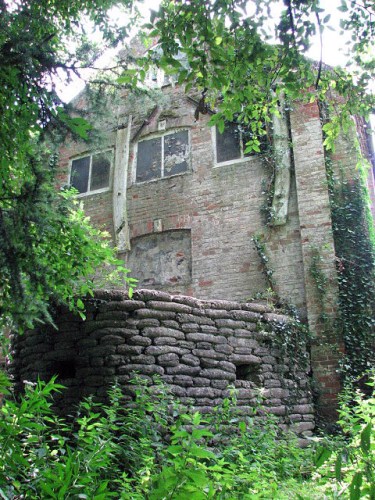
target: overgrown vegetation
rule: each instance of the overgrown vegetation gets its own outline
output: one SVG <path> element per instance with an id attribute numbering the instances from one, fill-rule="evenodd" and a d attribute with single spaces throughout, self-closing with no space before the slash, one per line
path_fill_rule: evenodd
<path id="1" fill-rule="evenodd" d="M 52 409 L 53 393 L 64 389 L 52 379 L 49 383 L 26 384 L 25 394 L 18 403 L 8 395 L 0 410 L 0 497 L 6 500 L 48 498 L 62 499 L 75 498 L 105 499 L 110 498 L 162 500 L 169 499 L 276 499 L 374 498 L 374 450 L 373 426 L 375 417 L 375 398 L 364 399 L 359 393 L 355 396 L 355 406 L 349 393 L 342 402 L 339 423 L 344 434 L 337 438 L 319 442 L 318 448 L 301 449 L 294 438 L 278 428 L 276 418 L 266 413 L 259 404 L 251 415 L 243 416 L 236 410 L 235 392 L 210 414 L 202 415 L 180 405 L 160 383 L 152 386 L 138 378 L 134 381 L 133 400 L 125 398 L 117 386 L 111 388 L 107 405 L 87 400 L 80 405 L 74 421 L 57 418 Z"/>
<path id="2" fill-rule="evenodd" d="M 330 184 L 333 230 L 336 254 L 339 289 L 339 307 L 342 333 L 345 344 L 346 354 L 342 367 L 344 373 L 353 377 L 357 377 L 373 367 L 375 362 L 374 340 L 375 320 L 375 250 L 372 219 L 368 217 L 367 193 L 363 179 L 359 176 L 353 180 L 336 179 L 331 172 Z"/>
<path id="3" fill-rule="evenodd" d="M 49 301 L 52 297 L 82 312 L 83 303 L 79 297 L 91 292 L 93 271 L 102 265 L 115 267 L 119 264 L 104 234 L 91 226 L 82 209 L 67 192 L 57 193 L 54 187 L 54 167 L 57 160 L 53 150 L 48 152 L 43 141 L 51 130 L 88 140 L 91 127 L 81 116 L 72 117 L 55 92 L 56 81 L 65 71 L 68 76 L 76 73 L 79 68 L 92 66 L 100 50 L 114 46 L 123 40 L 127 32 L 126 26 L 117 29 L 110 20 L 109 9 L 117 2 L 89 0 L 79 2 L 42 0 L 37 2 L 26 0 L 11 2 L 0 0 L 0 113 L 1 117 L 0 134 L 1 153 L 0 166 L 0 333 L 5 325 L 20 331 L 36 322 L 51 321 L 48 309 Z M 84 26 L 89 19 L 102 33 L 101 46 L 89 43 Z M 126 282 L 126 273 L 120 262 L 118 272 Z M 131 22 L 131 16 L 127 15 L 127 22 Z M 124 1 L 124 6 L 132 3 Z"/>

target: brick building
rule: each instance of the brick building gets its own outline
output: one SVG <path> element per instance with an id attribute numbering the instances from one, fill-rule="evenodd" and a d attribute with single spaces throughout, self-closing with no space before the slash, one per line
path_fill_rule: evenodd
<path id="1" fill-rule="evenodd" d="M 342 345 L 340 338 L 331 338 L 331 349 L 319 343 L 321 308 L 316 285 L 310 271 L 313 257 L 318 251 L 320 271 L 326 276 L 325 311 L 334 320 L 337 302 L 336 261 L 319 103 L 294 103 L 287 116 L 281 108 L 281 118 L 273 118 L 276 171 L 271 224 L 265 225 L 262 207 L 265 203 L 265 187 L 270 179 L 264 154 L 245 155 L 241 132 L 229 124 L 222 135 L 208 124 L 209 114 L 194 117 L 198 99 L 187 95 L 180 87 L 170 84 L 163 87 L 154 97 L 125 94 L 109 105 L 107 116 L 89 116 L 101 133 L 90 144 L 67 141 L 60 152 L 59 185 L 72 184 L 78 189 L 86 211 L 93 223 L 107 229 L 132 275 L 139 280 L 139 286 L 204 299 L 248 300 L 258 294 L 267 294 L 268 285 L 261 261 L 252 241 L 253 235 L 261 235 L 273 274 L 275 290 L 281 299 L 295 305 L 308 324 L 316 339 L 312 348 L 312 368 L 321 392 L 323 407 L 335 400 L 338 387 L 337 364 Z M 349 137 L 340 136 L 335 152 L 331 157 L 333 168 L 347 178 L 356 177 L 356 151 L 352 133 Z M 356 121 L 356 129 L 365 154 L 369 153 L 362 122 Z M 84 93 L 76 100 L 77 108 L 89 109 L 87 97 Z M 370 192 L 374 193 L 373 171 L 368 177 Z"/>

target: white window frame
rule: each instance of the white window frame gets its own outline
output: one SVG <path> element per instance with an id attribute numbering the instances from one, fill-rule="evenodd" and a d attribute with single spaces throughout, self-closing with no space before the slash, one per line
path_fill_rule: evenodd
<path id="1" fill-rule="evenodd" d="M 211 129 L 212 139 L 214 158 L 214 167 L 218 167 L 236 164 L 245 162 L 249 161 L 252 157 L 252 155 L 248 156 L 244 156 L 244 150 L 242 137 L 242 133 L 240 130 L 240 153 L 241 157 L 235 159 L 229 160 L 222 162 L 218 162 L 217 157 L 217 151 L 216 136 L 219 132 L 217 126 L 212 126 Z"/>
<path id="2" fill-rule="evenodd" d="M 106 192 L 111 190 L 112 182 L 113 171 L 114 155 L 114 148 L 107 148 L 107 149 L 90 152 L 86 152 L 79 155 L 71 158 L 69 162 L 69 185 L 73 185 L 71 183 L 72 167 L 73 161 L 81 159 L 86 157 L 90 157 L 89 173 L 88 180 L 88 190 L 82 193 L 78 193 L 76 197 L 83 197 L 101 193 Z M 106 152 L 110 152 L 110 163 L 109 182 L 108 187 L 106 187 L 94 190 L 90 190 L 92 171 L 92 162 L 93 156 L 103 153 L 108 153 Z"/>
<path id="3" fill-rule="evenodd" d="M 160 131 L 160 132 L 148 135 L 141 138 L 137 142 L 134 147 L 134 156 L 132 172 L 132 183 L 137 185 L 144 184 L 174 177 L 187 174 L 187 173 L 191 172 L 191 133 L 189 128 L 185 127 L 180 127 L 182 128 L 177 128 Z M 186 171 L 177 173 L 172 175 L 164 176 L 164 137 L 171 135 L 178 132 L 182 132 L 185 131 L 188 133 L 188 154 L 187 163 L 188 163 Z M 161 172 L 160 177 L 155 178 L 144 181 L 136 181 L 137 173 L 138 145 L 138 143 L 149 140 L 156 139 L 158 138 L 162 138 L 161 145 Z"/>

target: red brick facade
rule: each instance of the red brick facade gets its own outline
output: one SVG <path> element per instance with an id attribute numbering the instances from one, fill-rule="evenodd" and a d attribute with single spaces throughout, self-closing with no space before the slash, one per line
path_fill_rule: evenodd
<path id="1" fill-rule="evenodd" d="M 198 122 L 194 117 L 195 106 L 179 87 L 168 86 L 163 89 L 163 104 L 137 107 L 124 98 L 117 111 L 117 123 L 107 124 L 102 143 L 96 144 L 96 150 L 113 149 L 114 158 L 109 189 L 98 194 L 82 195 L 86 211 L 93 223 L 106 228 L 120 249 L 119 256 L 132 263 L 132 276 L 137 277 L 137 270 L 144 277 L 143 288 L 158 288 L 174 294 L 182 293 L 201 299 L 222 299 L 244 301 L 267 289 L 260 261 L 251 239 L 253 235 L 263 234 L 271 267 L 274 271 L 276 291 L 281 298 L 297 306 L 302 317 L 306 318 L 315 338 L 312 350 L 312 368 L 321 393 L 321 412 L 332 415 L 340 381 L 336 371 L 341 345 L 340 339 L 330 339 L 331 347 L 323 346 L 320 337 L 323 331 L 319 321 L 321 312 L 315 283 L 310 272 L 313 252 L 319 251 L 321 258 L 321 271 L 329 278 L 325 310 L 334 320 L 337 297 L 335 256 L 319 108 L 316 103 L 296 104 L 290 112 L 290 133 L 292 144 L 292 170 L 287 221 L 284 225 L 266 228 L 260 211 L 264 201 L 264 183 L 268 177 L 262 154 L 215 165 L 215 133 L 207 124 L 209 115 L 201 116 Z M 148 137 L 159 137 L 172 130 L 187 130 L 189 135 L 189 157 L 187 171 L 177 175 L 136 183 L 137 144 Z M 86 144 L 66 144 L 62 150 L 58 181 L 61 185 L 69 183 L 70 160 L 82 154 L 92 152 Z M 345 155 L 346 170 L 354 175 L 356 160 L 353 154 L 347 155 L 351 145 L 343 138 L 338 145 L 334 162 L 338 168 L 340 155 Z M 157 234 L 163 234 L 163 247 L 158 248 Z M 147 281 L 147 272 L 153 277 Z"/>

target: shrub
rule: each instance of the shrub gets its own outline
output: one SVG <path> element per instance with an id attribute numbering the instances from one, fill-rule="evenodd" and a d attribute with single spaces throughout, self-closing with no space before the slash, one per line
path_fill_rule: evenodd
<path id="1" fill-rule="evenodd" d="M 162 383 L 150 387 L 140 378 L 134 380 L 132 399 L 124 396 L 116 385 L 110 390 L 110 403 L 107 405 L 88 399 L 81 404 L 74 419 L 66 420 L 56 417 L 53 411 L 53 393 L 63 389 L 54 379 L 46 383 L 26 384 L 25 393 L 18 403 L 8 397 L 0 409 L 0 499 L 51 498 L 57 499 L 86 498 L 99 500 L 110 498 L 159 500 L 164 499 L 182 499 L 290 498 L 290 490 L 284 494 L 285 488 L 296 488 L 301 482 L 305 462 L 309 464 L 310 452 L 299 448 L 295 439 L 281 432 L 274 417 L 267 415 L 257 406 L 251 416 L 243 417 L 236 408 L 235 400 L 228 398 L 210 414 L 204 415 L 185 408 L 174 399 Z"/>

